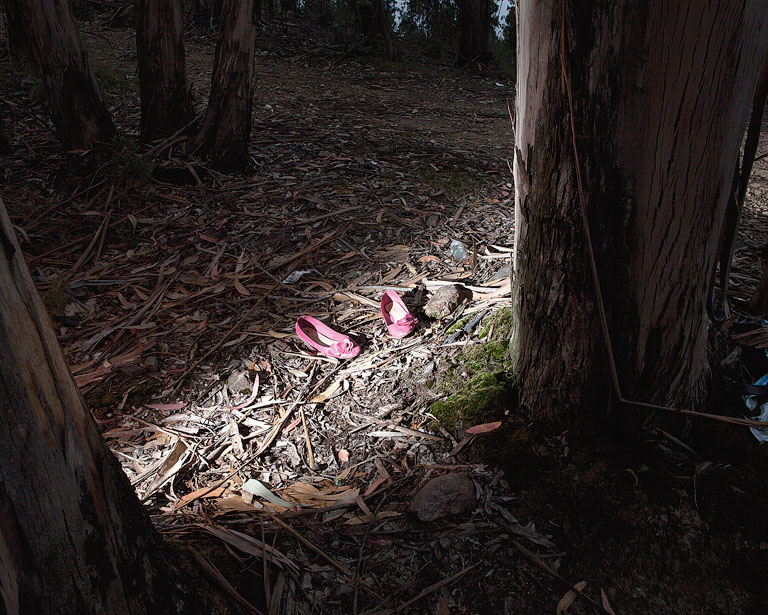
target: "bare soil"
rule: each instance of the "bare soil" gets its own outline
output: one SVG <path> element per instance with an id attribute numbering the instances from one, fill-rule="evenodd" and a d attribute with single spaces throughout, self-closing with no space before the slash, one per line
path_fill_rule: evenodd
<path id="1" fill-rule="evenodd" d="M 138 125 L 135 46 L 130 27 L 106 25 L 107 15 L 80 26 L 123 141 L 121 155 L 86 177 L 72 176 L 54 138 L 36 78 L 3 58 L 0 107 L 7 144 L 0 186 L 36 282 L 49 308 L 73 372 L 109 444 L 162 532 L 172 541 L 202 553 L 262 613 L 553 613 L 572 583 L 588 583 L 567 613 L 768 613 L 768 487 L 765 452 L 747 431 L 697 422 L 658 421 L 630 434 L 618 414 L 604 426 L 554 432 L 516 416 L 512 397 L 501 410 L 508 441 L 500 444 L 444 429 L 428 411 L 478 372 L 463 366 L 481 357 L 489 374 L 505 368 L 504 358 L 486 356 L 500 339 L 487 325 L 509 301 L 504 272 L 513 235 L 512 136 L 507 104 L 513 100 L 513 84 L 495 74 L 474 75 L 418 62 L 387 63 L 347 54 L 297 18 L 287 27 L 271 24 L 259 40 L 250 174 L 224 177 L 181 152 L 182 143 L 167 144 L 158 157 L 146 157 L 133 145 Z M 430 477 L 467 471 L 476 486 L 475 510 L 425 523 L 407 511 L 410 501 Z M 760 159 L 737 259 L 737 294 L 747 296 L 763 266 L 758 254 L 765 237 L 766 160 Z M 359 339 L 364 352 L 348 363 L 315 356 L 292 334 L 295 318 L 308 313 Z M 387 336 L 378 313 L 378 298 L 385 288 L 398 288 L 421 321 L 416 333 L 399 341 Z M 200 110 L 206 98 L 215 40 L 209 31 L 188 29 L 188 68 Z M 475 298 L 444 322 L 429 321 L 420 310 L 431 292 L 449 281 L 473 286 Z M 748 348 L 734 370 L 745 382 L 767 370 L 763 352 Z M 449 326 L 460 317 L 486 313 L 476 331 L 446 345 Z M 739 414 L 742 400 L 723 391 L 713 398 L 714 411 Z M 452 239 L 464 241 L 470 256 L 459 263 L 448 254 Z M 269 490 L 253 496 L 243 485 L 253 478 Z M 293 271 L 307 271 L 296 283 L 282 283 Z"/>

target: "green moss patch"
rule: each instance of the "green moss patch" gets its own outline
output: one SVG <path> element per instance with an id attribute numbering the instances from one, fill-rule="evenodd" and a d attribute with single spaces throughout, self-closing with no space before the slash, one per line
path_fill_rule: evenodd
<path id="1" fill-rule="evenodd" d="M 457 364 L 441 373 L 438 380 L 432 388 L 445 395 L 444 399 L 434 402 L 429 409 L 437 422 L 460 440 L 466 435 L 465 430 L 471 426 L 498 421 L 503 425 L 495 431 L 476 437 L 472 452 L 484 461 L 501 465 L 508 464 L 530 438 L 526 425 L 514 415 L 516 395 L 511 362 L 509 356 L 509 340 L 512 324 L 512 308 L 503 308 L 486 317 L 478 333 L 481 339 L 486 338 L 485 343 L 469 347 L 457 360 Z"/>
<path id="2" fill-rule="evenodd" d="M 430 409 L 435 418 L 447 429 L 458 434 L 471 425 L 500 420 L 509 413 L 514 387 L 508 355 L 508 339 L 511 326 L 511 310 L 503 308 L 485 318 L 479 337 L 491 337 L 485 343 L 469 347 L 458 359 L 457 364 L 441 374 L 436 389 L 447 397 L 443 400 L 434 402 Z"/>
<path id="3" fill-rule="evenodd" d="M 457 434 L 472 425 L 502 420 L 509 409 L 511 382 L 507 374 L 501 371 L 496 373 L 481 373 L 472 378 L 463 389 L 451 395 L 444 400 L 433 403 L 430 410 L 435 417 L 446 429 Z"/>
<path id="4" fill-rule="evenodd" d="M 513 316 L 513 310 L 511 306 L 500 309 L 484 319 L 478 335 L 481 340 L 491 335 L 491 341 L 503 341 L 506 345 L 511 335 Z"/>

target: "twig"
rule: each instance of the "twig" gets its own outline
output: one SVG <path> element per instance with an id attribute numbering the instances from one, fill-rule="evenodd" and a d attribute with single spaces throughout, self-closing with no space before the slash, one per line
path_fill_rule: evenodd
<path id="1" fill-rule="evenodd" d="M 50 206 L 30 223 L 24 226 L 25 231 L 29 232 L 39 224 L 48 219 L 48 214 L 49 214 L 56 209 L 72 201 L 81 195 L 94 189 L 105 183 L 108 179 L 104 178 L 62 201 L 56 203 Z"/>
<path id="2" fill-rule="evenodd" d="M 199 553 L 193 550 L 192 555 L 209 578 L 219 586 L 237 605 L 241 612 L 256 615 L 262 615 L 262 612 L 245 599 L 229 582 L 224 576 L 209 560 Z"/>
<path id="3" fill-rule="evenodd" d="M 304 410 L 303 406 L 299 406 L 299 411 L 304 431 L 305 439 L 307 450 L 308 463 L 310 470 L 315 470 L 315 461 L 310 437 L 307 424 Z"/>
<path id="4" fill-rule="evenodd" d="M 294 402 L 285 412 L 281 418 L 272 428 L 270 432 L 258 448 L 252 455 L 252 458 L 256 458 L 268 449 L 287 423 L 291 417 L 293 410 L 302 402 L 302 398 L 310 386 L 316 365 L 313 369 L 307 381 Z"/>
<path id="5" fill-rule="evenodd" d="M 281 285 L 280 281 L 271 286 L 251 308 L 245 312 L 241 318 L 225 333 L 213 347 L 204 354 L 181 374 L 172 388 L 171 395 L 176 395 L 178 391 L 188 375 L 212 354 L 218 350 L 229 338 L 266 300 L 272 293 L 276 289 Z"/>
<path id="6" fill-rule="evenodd" d="M 300 251 L 292 255 L 283 258 L 272 264 L 267 267 L 267 270 L 271 271 L 288 264 L 298 259 L 300 262 L 309 254 L 315 250 L 336 237 L 339 231 L 338 230 L 332 232 L 306 247 Z M 294 269 L 298 266 L 297 264 Z"/>
<path id="7" fill-rule="evenodd" d="M 359 581 L 361 573 L 363 560 L 363 555 L 365 547 L 370 530 L 374 523 L 381 507 L 388 497 L 389 493 L 387 491 L 379 501 L 373 512 L 369 521 L 366 525 L 366 529 L 362 538 L 358 552 L 358 557 L 353 580 L 353 614 L 357 615 L 358 609 L 358 593 Z"/>
<path id="8" fill-rule="evenodd" d="M 174 142 L 174 140 L 195 123 L 199 121 L 205 115 L 205 109 L 196 115 L 193 119 L 183 126 L 170 136 L 165 139 L 146 152 L 139 154 L 139 157 L 144 158 L 153 157 L 160 153 Z"/>
<path id="9" fill-rule="evenodd" d="M 99 252 L 100 252 L 111 216 L 111 210 L 108 210 L 101 225 L 100 225 L 89 244 L 68 272 L 64 277 L 67 281 L 72 278 L 87 261 L 97 245 L 99 245 Z M 112 186 L 107 202 L 111 199 L 113 187 Z"/>
<path id="10" fill-rule="evenodd" d="M 390 613 L 397 613 L 405 609 L 430 594 L 435 592 L 443 587 L 452 583 L 477 566 L 477 564 L 473 564 L 460 571 L 426 588 L 416 596 L 393 610 L 393 609 L 377 611 L 370 615 L 384 615 Z"/>
<path id="11" fill-rule="evenodd" d="M 351 580 L 353 580 L 353 572 L 338 562 L 309 540 L 303 536 L 275 515 L 269 510 L 268 514 L 272 520 L 295 537 L 303 544 L 335 568 L 347 576 Z M 379 600 L 383 600 L 383 597 L 381 596 L 366 583 L 361 581 L 360 585 L 364 587 L 370 594 Z"/>

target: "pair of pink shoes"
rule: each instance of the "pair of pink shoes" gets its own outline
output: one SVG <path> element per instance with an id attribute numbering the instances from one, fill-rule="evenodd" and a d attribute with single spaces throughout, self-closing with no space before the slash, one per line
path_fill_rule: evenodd
<path id="1" fill-rule="evenodd" d="M 349 337 L 334 330 L 313 317 L 304 315 L 297 319 L 295 328 L 298 336 L 311 347 L 320 353 L 335 358 L 351 358 L 357 356 L 361 350 L 360 346 Z M 386 291 L 381 298 L 381 312 L 390 334 L 393 338 L 402 338 L 412 332 L 418 321 L 411 313 L 398 294 L 393 291 Z"/>

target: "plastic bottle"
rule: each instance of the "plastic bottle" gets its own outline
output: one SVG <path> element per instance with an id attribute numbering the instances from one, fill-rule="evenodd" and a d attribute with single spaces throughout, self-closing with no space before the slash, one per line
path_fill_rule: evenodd
<path id="1" fill-rule="evenodd" d="M 452 257 L 458 262 L 462 262 L 466 259 L 468 255 L 466 246 L 461 241 L 457 240 L 453 240 L 450 244 L 450 249 Z"/>

